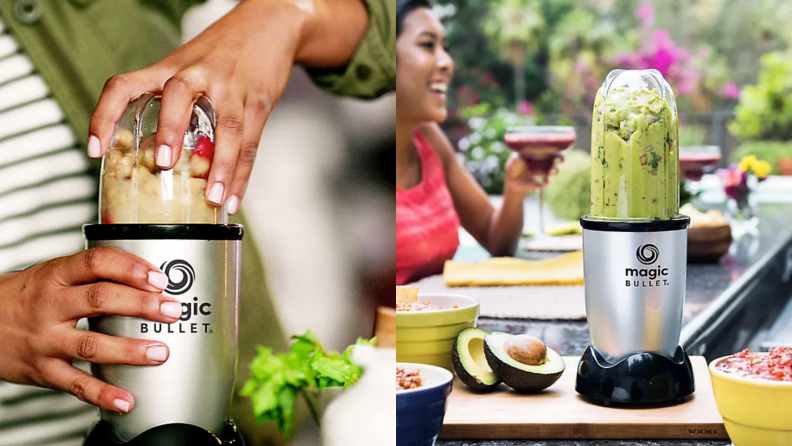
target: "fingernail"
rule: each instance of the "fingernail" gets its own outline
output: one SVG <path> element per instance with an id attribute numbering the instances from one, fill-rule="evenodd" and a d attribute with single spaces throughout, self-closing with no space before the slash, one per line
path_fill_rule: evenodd
<path id="1" fill-rule="evenodd" d="M 130 407 L 130 403 L 121 399 L 115 399 L 114 401 L 114 405 L 116 409 L 117 409 L 121 412 L 125 413 L 129 412 Z"/>
<path id="2" fill-rule="evenodd" d="M 148 280 L 151 285 L 159 289 L 163 290 L 167 287 L 168 283 L 168 276 L 162 273 L 152 271 L 148 273 Z"/>
<path id="3" fill-rule="evenodd" d="M 234 215 L 238 210 L 239 204 L 239 200 L 237 196 L 233 195 L 228 199 L 227 204 L 227 209 L 229 214 Z"/>
<path id="4" fill-rule="evenodd" d="M 207 197 L 209 201 L 215 204 L 220 204 L 222 200 L 223 196 L 224 188 L 223 184 L 218 182 L 213 185 Z"/>
<path id="5" fill-rule="evenodd" d="M 88 153 L 89 157 L 96 158 L 100 156 L 101 149 L 101 145 L 97 136 L 91 135 L 88 141 Z"/>
<path id="6" fill-rule="evenodd" d="M 168 317 L 173 318 L 180 318 L 182 314 L 182 307 L 180 303 L 172 302 L 167 302 L 160 305 L 162 306 L 160 308 L 162 314 Z"/>
<path id="7" fill-rule="evenodd" d="M 170 147 L 166 145 L 161 145 L 158 150 L 156 159 L 156 163 L 159 167 L 164 169 L 171 163 L 172 151 Z"/>
<path id="8" fill-rule="evenodd" d="M 167 357 L 167 351 L 166 347 L 159 345 L 154 345 L 147 348 L 146 353 L 147 358 L 151 361 L 156 362 L 162 362 L 166 361 Z"/>

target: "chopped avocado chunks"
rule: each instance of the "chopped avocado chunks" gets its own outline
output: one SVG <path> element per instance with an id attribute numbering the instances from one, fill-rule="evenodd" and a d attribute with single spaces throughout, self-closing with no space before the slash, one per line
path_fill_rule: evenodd
<path id="1" fill-rule="evenodd" d="M 484 337 L 484 351 L 487 362 L 496 376 L 509 386 L 518 391 L 525 392 L 538 392 L 552 385 L 560 378 L 564 371 L 565 365 L 563 358 L 536 338 L 526 335 L 513 335 L 502 333 L 493 333 Z"/>
<path id="2" fill-rule="evenodd" d="M 453 365 L 459 379 L 472 390 L 483 391 L 494 389 L 501 382 L 492 371 L 484 355 L 484 339 L 490 332 L 477 328 L 468 328 L 459 333 L 452 349 L 452 355 Z"/>
<path id="3" fill-rule="evenodd" d="M 605 98 L 599 90 L 594 104 L 592 134 L 591 216 L 600 218 L 645 220 L 668 219 L 679 213 L 678 151 L 676 145 L 678 138 L 677 112 L 656 89 L 620 87 L 612 90 Z"/>

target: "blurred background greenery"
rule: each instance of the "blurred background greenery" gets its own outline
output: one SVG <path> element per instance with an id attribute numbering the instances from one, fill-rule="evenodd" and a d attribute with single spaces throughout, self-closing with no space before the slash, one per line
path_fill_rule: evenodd
<path id="1" fill-rule="evenodd" d="M 449 118 L 443 125 L 465 165 L 490 194 L 502 193 L 503 167 L 509 153 L 502 141 L 506 126 L 522 124 L 574 124 L 578 130 L 576 149 L 588 152 L 593 97 L 610 69 L 658 69 L 674 89 L 680 115 L 680 142 L 685 145 L 719 145 L 723 151 L 723 166 L 751 153 L 771 163 L 775 174 L 792 172 L 792 28 L 783 18 L 792 16 L 791 0 L 434 0 L 435 10 L 445 24 L 452 57 L 455 62 L 455 77 L 449 93 Z M 587 182 L 579 180 L 585 160 L 573 153 L 561 167 L 557 183 L 567 186 L 548 189 L 548 204 L 553 206 L 558 190 L 565 190 L 572 196 L 588 196 Z M 578 212 L 561 208 L 553 212 Z M 565 170 L 579 174 L 568 177 Z"/>

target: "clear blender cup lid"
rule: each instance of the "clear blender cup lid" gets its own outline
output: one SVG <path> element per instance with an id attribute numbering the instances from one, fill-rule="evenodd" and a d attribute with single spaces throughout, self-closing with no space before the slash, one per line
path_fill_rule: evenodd
<path id="1" fill-rule="evenodd" d="M 178 162 L 172 169 L 162 170 L 156 164 L 155 147 L 161 100 L 161 96 L 148 93 L 129 104 L 115 128 L 110 149 L 103 157 L 100 188 L 100 222 L 104 224 L 185 224 L 190 223 L 227 224 L 227 213 L 224 207 L 213 207 L 206 199 L 207 177 L 213 160 L 214 150 L 216 115 L 209 99 L 202 96 L 194 105 L 189 127 L 185 134 Z"/>

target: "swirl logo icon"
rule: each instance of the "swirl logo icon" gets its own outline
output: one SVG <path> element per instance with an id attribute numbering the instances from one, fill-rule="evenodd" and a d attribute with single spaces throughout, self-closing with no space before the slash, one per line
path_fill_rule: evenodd
<path id="1" fill-rule="evenodd" d="M 168 262 L 164 262 L 160 268 L 168 277 L 168 285 L 165 291 L 173 295 L 180 295 L 185 293 L 190 290 L 195 280 L 195 273 L 193 267 L 185 260 L 178 259 Z M 177 276 L 175 281 L 172 273 L 180 273 L 181 277 Z"/>
<path id="2" fill-rule="evenodd" d="M 645 265 L 650 265 L 654 263 L 658 260 L 659 256 L 659 249 L 655 245 L 651 244 L 645 244 L 638 247 L 636 251 L 636 257 L 639 262 Z"/>

